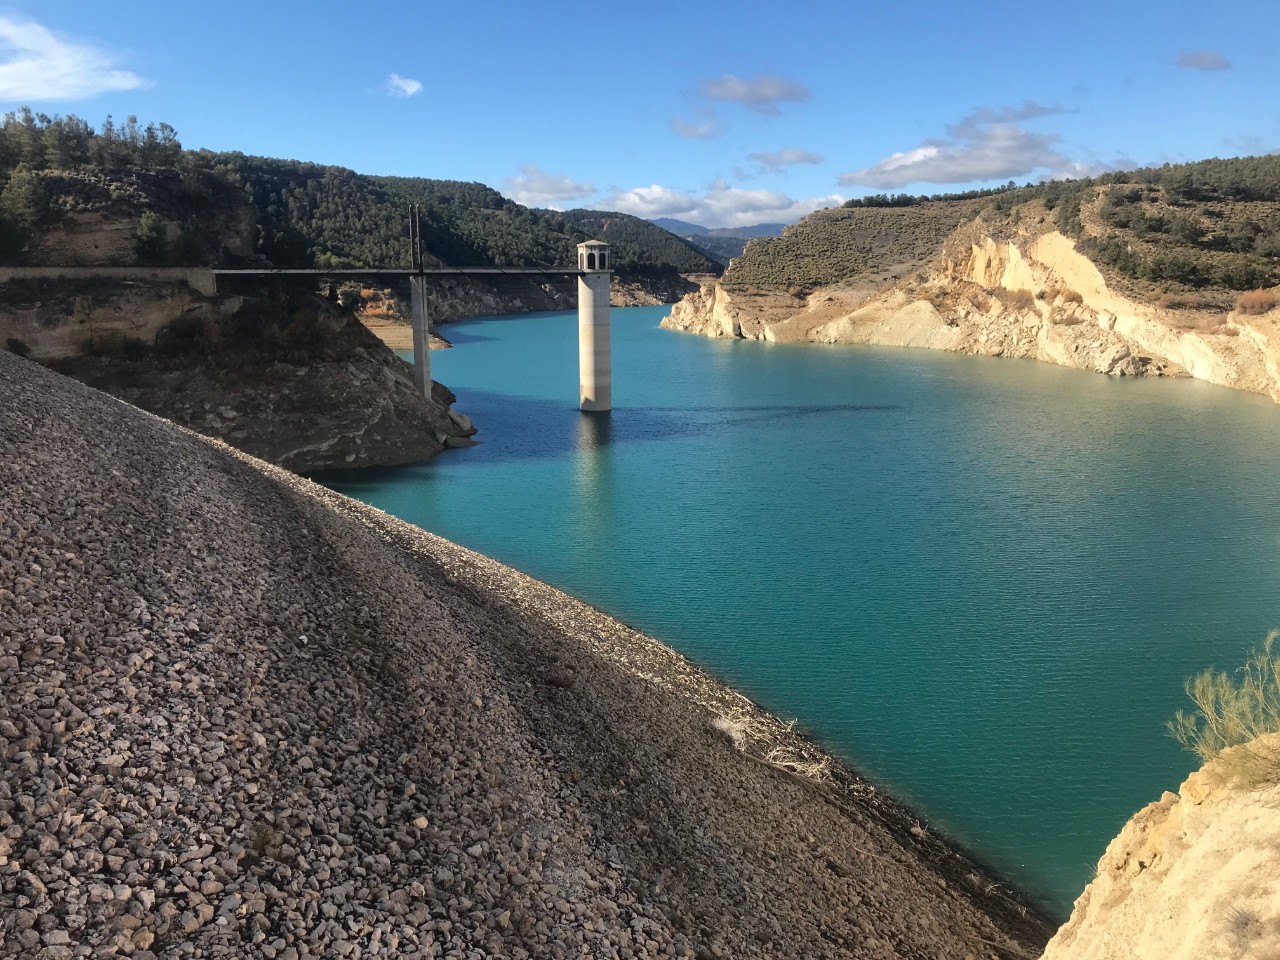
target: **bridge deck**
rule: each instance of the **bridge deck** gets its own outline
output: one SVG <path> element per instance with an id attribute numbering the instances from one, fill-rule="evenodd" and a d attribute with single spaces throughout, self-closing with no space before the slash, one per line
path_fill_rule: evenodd
<path id="1" fill-rule="evenodd" d="M 362 268 L 317 269 L 313 268 L 215 268 L 211 271 L 216 277 L 229 276 L 263 277 L 284 275 L 311 276 L 319 278 L 346 278 L 398 276 L 410 277 L 417 276 L 437 277 L 477 275 L 488 276 L 505 275 L 528 276 L 581 276 L 584 272 L 576 268 L 531 268 L 467 267 L 428 269 L 418 271 L 404 267 L 374 267 Z"/>

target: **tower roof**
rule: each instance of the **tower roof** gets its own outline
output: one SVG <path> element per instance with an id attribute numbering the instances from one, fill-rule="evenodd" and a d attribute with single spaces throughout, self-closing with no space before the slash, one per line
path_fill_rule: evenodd
<path id="1" fill-rule="evenodd" d="M 603 241 L 596 239 L 592 239 L 578 244 L 578 248 L 591 247 L 606 247 L 610 245 Z"/>

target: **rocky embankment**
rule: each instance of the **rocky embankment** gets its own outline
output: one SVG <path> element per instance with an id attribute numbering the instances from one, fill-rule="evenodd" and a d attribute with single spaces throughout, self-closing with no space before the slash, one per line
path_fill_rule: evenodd
<path id="1" fill-rule="evenodd" d="M 1096 877 L 1077 901 L 1072 916 L 1050 942 L 1043 960 L 1260 960 L 1275 957 L 1280 938 L 1280 786 L 1275 777 L 1280 750 L 1280 735 L 1231 749 L 1186 779 L 1178 794 L 1169 793 L 1134 816 L 1099 861 Z"/>
<path id="2" fill-rule="evenodd" d="M 806 291 L 761 290 L 707 283 L 677 304 L 662 324 L 666 328 L 716 337 L 740 337 L 782 342 L 861 343 L 930 348 L 977 355 L 1027 358 L 1113 375 L 1190 376 L 1280 400 L 1280 309 L 1256 316 L 1233 311 L 1162 306 L 1125 295 L 1109 285 L 1096 264 L 1077 251 L 1074 242 L 1056 230 L 1028 229 L 1021 236 L 998 240 L 973 228 L 961 228 L 936 259 L 905 279 L 876 278 L 876 282 L 847 282 Z"/>
<path id="3" fill-rule="evenodd" d="M 7 957 L 398 957 L 1034 957 L 1047 930 L 892 803 L 768 716 L 667 649 L 534 580 L 16 357 L 0 353 L 0 781 L 0 955 Z"/>

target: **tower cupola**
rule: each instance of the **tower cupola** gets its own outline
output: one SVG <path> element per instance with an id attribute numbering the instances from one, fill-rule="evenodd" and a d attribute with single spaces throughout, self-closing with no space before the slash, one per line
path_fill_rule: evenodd
<path id="1" fill-rule="evenodd" d="M 610 270 L 609 261 L 610 256 L 608 243 L 597 240 L 590 240 L 577 245 L 579 269 L 585 272 L 597 272 Z"/>

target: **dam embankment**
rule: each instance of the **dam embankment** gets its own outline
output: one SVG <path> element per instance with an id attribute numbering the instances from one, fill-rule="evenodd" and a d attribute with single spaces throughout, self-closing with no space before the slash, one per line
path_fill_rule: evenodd
<path id="1" fill-rule="evenodd" d="M 429 956 L 444 953 L 523 956 L 1000 957 L 1034 957 L 1049 931 L 893 803 L 669 649 L 515 571 L 15 357 L 0 352 L 0 733 L 0 892 L 3 956 L 71 956 L 81 947 L 148 958 L 184 949 L 189 956 Z"/>

